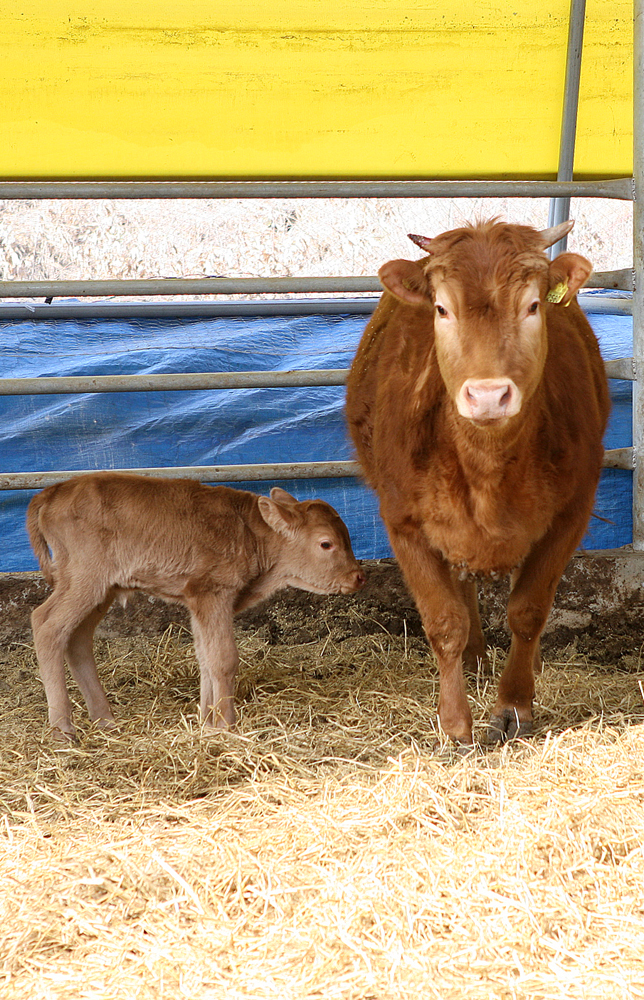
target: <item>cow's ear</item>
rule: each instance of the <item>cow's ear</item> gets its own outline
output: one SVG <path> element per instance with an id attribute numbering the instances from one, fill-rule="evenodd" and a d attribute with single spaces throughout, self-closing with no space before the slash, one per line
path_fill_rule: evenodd
<path id="1" fill-rule="evenodd" d="M 378 272 L 380 280 L 384 287 L 397 298 L 404 302 L 416 305 L 422 304 L 426 305 L 431 302 L 431 288 L 429 280 L 417 263 L 407 260 L 400 259 L 386 262 Z"/>
<path id="2" fill-rule="evenodd" d="M 260 496 L 258 500 L 258 508 L 261 515 L 266 524 L 283 537 L 294 538 L 299 522 L 298 510 L 291 504 L 282 504 L 271 498 Z"/>
<path id="3" fill-rule="evenodd" d="M 558 255 L 549 266 L 549 291 L 547 297 L 550 302 L 560 302 L 567 306 L 575 294 L 587 281 L 593 269 L 591 263 L 585 258 L 577 254 L 568 252 Z"/>
<path id="4" fill-rule="evenodd" d="M 297 504 L 299 501 L 288 492 L 279 487 L 273 487 L 270 492 L 270 497 L 277 502 L 284 504 Z"/>

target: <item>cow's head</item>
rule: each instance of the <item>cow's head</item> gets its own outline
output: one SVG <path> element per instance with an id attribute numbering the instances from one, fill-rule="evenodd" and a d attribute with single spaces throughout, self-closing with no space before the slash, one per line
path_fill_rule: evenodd
<path id="1" fill-rule="evenodd" d="M 397 260 L 386 263 L 378 272 L 385 288 L 402 302 L 433 311 L 434 347 L 441 376 L 459 414 L 477 425 L 500 429 L 519 413 L 540 382 L 547 353 L 546 311 L 567 305 L 592 272 L 592 266 L 583 256 L 565 252 L 550 262 L 544 251 L 572 230 L 572 220 L 541 232 L 528 227 L 493 221 L 452 231 L 431 239 L 413 235 L 409 237 L 429 255 L 420 261 Z M 549 300 L 558 304 L 548 307 Z"/>

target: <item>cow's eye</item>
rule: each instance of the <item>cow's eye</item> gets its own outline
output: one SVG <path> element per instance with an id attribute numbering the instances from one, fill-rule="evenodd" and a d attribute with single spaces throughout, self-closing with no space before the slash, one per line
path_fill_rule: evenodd
<path id="1" fill-rule="evenodd" d="M 327 540 L 323 540 L 320 544 L 321 548 L 325 550 L 330 550 L 333 546 L 332 542 Z"/>
<path id="2" fill-rule="evenodd" d="M 436 311 L 440 317 L 444 318 L 448 316 L 448 312 L 441 304 L 437 303 L 436 304 Z"/>
<path id="3" fill-rule="evenodd" d="M 528 309 L 528 314 L 532 315 L 536 314 L 539 308 L 540 304 L 540 300 L 536 300 L 531 303 Z"/>

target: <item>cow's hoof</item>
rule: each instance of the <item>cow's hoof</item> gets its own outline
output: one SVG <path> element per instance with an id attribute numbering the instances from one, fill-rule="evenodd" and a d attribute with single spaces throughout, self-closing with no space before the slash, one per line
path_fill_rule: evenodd
<path id="1" fill-rule="evenodd" d="M 456 758 L 464 758 L 476 754 L 479 748 L 472 742 L 468 742 L 454 738 L 450 738 L 449 742 L 443 742 L 436 741 L 432 747 L 432 751 L 435 755 L 440 757 L 442 761 L 448 763 Z"/>
<path id="2" fill-rule="evenodd" d="M 529 738 L 534 730 L 532 720 L 520 721 L 516 713 L 511 710 L 506 710 L 500 715 L 491 714 L 486 735 L 486 745 L 497 745 L 511 740 Z"/>

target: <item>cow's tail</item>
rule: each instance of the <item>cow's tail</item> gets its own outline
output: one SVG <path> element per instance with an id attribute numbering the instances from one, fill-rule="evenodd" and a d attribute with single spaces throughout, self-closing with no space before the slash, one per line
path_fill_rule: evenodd
<path id="1" fill-rule="evenodd" d="M 41 512 L 46 500 L 43 492 L 33 498 L 28 507 L 26 518 L 26 526 L 31 545 L 38 560 L 41 570 L 46 581 L 53 586 L 55 580 L 54 565 L 49 547 L 41 526 Z"/>

